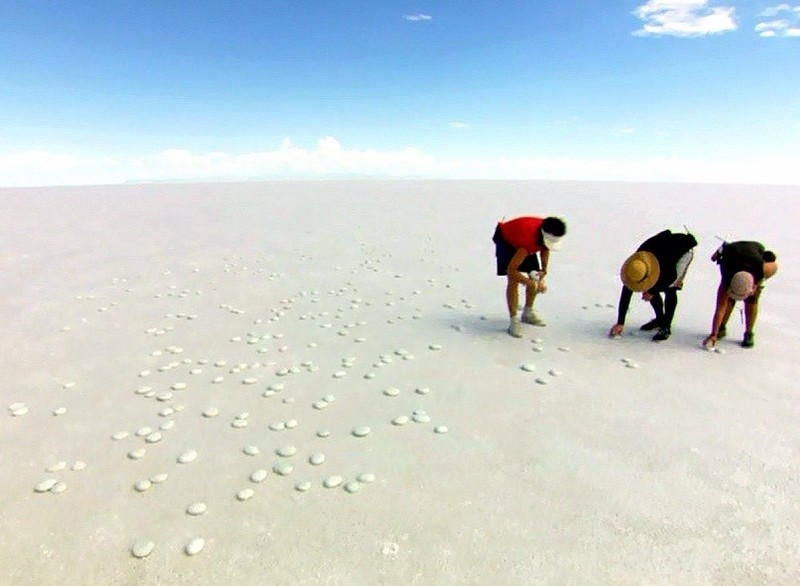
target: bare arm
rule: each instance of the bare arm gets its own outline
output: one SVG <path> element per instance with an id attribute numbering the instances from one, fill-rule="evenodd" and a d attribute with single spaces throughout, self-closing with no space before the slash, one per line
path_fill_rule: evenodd
<path id="1" fill-rule="evenodd" d="M 716 307 L 712 321 L 712 333 L 704 340 L 703 345 L 706 346 L 710 345 L 714 346 L 718 338 L 720 328 L 729 305 L 732 301 L 728 296 L 726 288 L 720 283 L 717 293 Z"/>
<path id="2" fill-rule="evenodd" d="M 531 286 L 533 283 L 532 279 L 518 270 L 520 266 L 528 256 L 527 250 L 523 248 L 519 248 L 511 259 L 507 268 L 507 273 L 510 279 L 526 286 Z"/>

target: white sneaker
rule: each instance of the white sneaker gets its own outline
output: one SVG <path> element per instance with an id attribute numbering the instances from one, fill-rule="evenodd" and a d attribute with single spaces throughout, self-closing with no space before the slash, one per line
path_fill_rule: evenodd
<path id="1" fill-rule="evenodd" d="M 534 325 L 539 326 L 546 326 L 545 322 L 531 309 L 525 309 L 522 313 L 521 321 L 525 323 Z"/>
<path id="2" fill-rule="evenodd" d="M 510 323 L 508 329 L 508 333 L 513 337 L 518 338 L 522 338 L 521 324 L 518 318 L 514 317 L 516 318 L 511 318 Z"/>

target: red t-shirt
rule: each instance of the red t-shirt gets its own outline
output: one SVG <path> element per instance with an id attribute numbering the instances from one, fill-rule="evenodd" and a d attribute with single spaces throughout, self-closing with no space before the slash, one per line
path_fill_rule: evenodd
<path id="1" fill-rule="evenodd" d="M 504 239 L 512 246 L 517 249 L 521 248 L 525 248 L 529 254 L 533 254 L 543 249 L 543 245 L 539 243 L 539 233 L 543 222 L 543 218 L 533 217 L 521 217 L 500 223 L 500 229 Z"/>

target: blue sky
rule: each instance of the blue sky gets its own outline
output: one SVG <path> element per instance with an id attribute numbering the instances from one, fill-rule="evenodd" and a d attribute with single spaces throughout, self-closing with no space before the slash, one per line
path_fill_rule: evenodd
<path id="1" fill-rule="evenodd" d="M 712 0 L 455 1 L 329 0 L 306 1 L 4 0 L 0 6 L 0 185 L 76 184 L 158 180 L 211 180 L 369 176 L 386 177 L 505 178 L 728 182 L 800 184 L 800 3 Z"/>

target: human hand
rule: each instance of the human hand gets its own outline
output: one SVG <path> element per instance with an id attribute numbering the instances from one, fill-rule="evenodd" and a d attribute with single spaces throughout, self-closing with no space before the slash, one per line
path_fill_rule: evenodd
<path id="1" fill-rule="evenodd" d="M 615 324 L 611 329 L 609 333 L 609 337 L 616 337 L 621 336 L 622 333 L 624 329 L 624 326 L 620 324 Z"/>
<path id="2" fill-rule="evenodd" d="M 717 337 L 715 334 L 711 334 L 705 338 L 703 342 L 703 346 L 707 348 L 711 347 L 711 348 L 715 347 L 715 345 L 717 341 Z"/>
<path id="3" fill-rule="evenodd" d="M 548 289 L 547 283 L 543 277 L 542 277 L 538 280 L 537 285 L 537 291 L 540 293 L 546 293 Z"/>

